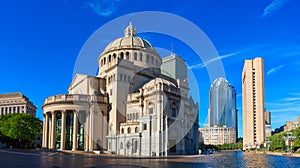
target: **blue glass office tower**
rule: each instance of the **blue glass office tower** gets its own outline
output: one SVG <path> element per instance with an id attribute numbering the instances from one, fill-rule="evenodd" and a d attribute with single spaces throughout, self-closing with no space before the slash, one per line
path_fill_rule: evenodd
<path id="1" fill-rule="evenodd" d="M 235 128 L 237 132 L 237 119 L 236 98 L 236 92 L 233 86 L 229 84 L 227 80 L 223 78 L 219 78 L 215 80 L 211 86 L 210 91 L 210 104 L 208 114 L 208 126 L 211 127 L 220 127 Z"/>

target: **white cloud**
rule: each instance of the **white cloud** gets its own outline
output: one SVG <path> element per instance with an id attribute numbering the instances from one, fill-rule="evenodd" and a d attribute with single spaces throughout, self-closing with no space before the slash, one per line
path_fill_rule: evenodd
<path id="1" fill-rule="evenodd" d="M 274 0 L 273 2 L 264 9 L 264 13 L 263 13 L 262 17 L 265 17 L 278 10 L 285 4 L 289 2 L 291 0 Z"/>
<path id="2" fill-rule="evenodd" d="M 298 117 L 300 114 L 300 94 L 296 93 L 292 93 L 289 97 L 285 97 L 270 103 L 266 103 L 267 110 L 271 112 L 271 118 L 272 128 L 276 128 L 280 126 L 285 124 L 286 121 L 292 121 L 297 119 L 297 115 Z"/>
<path id="3" fill-rule="evenodd" d="M 267 72 L 267 76 L 271 74 L 276 72 L 281 69 L 286 65 L 283 64 L 281 65 L 280 65 L 271 69 Z"/>
<path id="4" fill-rule="evenodd" d="M 224 59 L 230 57 L 234 56 L 235 55 L 239 53 L 237 52 L 233 53 L 232 53 L 216 57 L 209 60 L 205 62 L 195 65 L 190 66 L 187 68 L 192 69 L 197 69 L 195 68 L 199 69 L 203 68 L 209 64 L 218 60 Z"/>
<path id="5" fill-rule="evenodd" d="M 87 7 L 89 7 L 91 9 L 97 14 L 101 16 L 108 17 L 115 13 L 118 7 L 118 5 L 117 4 L 122 0 L 90 0 L 86 2 Z"/>

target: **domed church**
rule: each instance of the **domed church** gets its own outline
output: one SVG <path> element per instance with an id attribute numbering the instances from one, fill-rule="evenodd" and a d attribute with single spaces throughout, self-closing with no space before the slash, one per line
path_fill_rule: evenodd
<path id="1" fill-rule="evenodd" d="M 81 74 L 76 74 L 68 90 L 68 94 L 63 94 L 52 96 L 46 98 L 42 107 L 44 119 L 43 126 L 43 147 L 48 149 L 69 150 L 78 150 L 127 155 L 156 156 L 164 156 L 172 154 L 196 154 L 198 151 L 198 105 L 188 93 L 187 67 L 185 61 L 179 56 L 172 54 L 162 59 L 156 51 L 148 41 L 137 36 L 136 29 L 130 24 L 124 31 L 124 37 L 119 38 L 109 43 L 100 55 L 98 60 L 99 66 L 99 71 L 97 76 L 92 76 Z"/>

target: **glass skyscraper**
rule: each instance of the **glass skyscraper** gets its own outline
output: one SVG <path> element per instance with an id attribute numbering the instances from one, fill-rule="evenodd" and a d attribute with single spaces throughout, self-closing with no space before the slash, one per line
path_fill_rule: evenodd
<path id="1" fill-rule="evenodd" d="M 235 128 L 237 131 L 237 119 L 236 98 L 236 92 L 233 86 L 229 84 L 227 80 L 223 78 L 219 78 L 215 80 L 211 86 L 210 91 L 210 103 L 208 115 L 208 126 L 211 127 L 220 127 Z"/>

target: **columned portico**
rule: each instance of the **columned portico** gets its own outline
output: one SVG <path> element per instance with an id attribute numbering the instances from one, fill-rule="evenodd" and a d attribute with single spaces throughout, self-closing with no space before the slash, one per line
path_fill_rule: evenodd
<path id="1" fill-rule="evenodd" d="M 43 147 L 49 149 L 72 150 L 88 150 L 86 151 L 100 150 L 100 145 L 95 145 L 94 137 L 101 142 L 105 141 L 106 135 L 99 136 L 93 137 L 93 130 L 94 132 L 93 125 L 94 117 L 93 115 L 95 110 L 100 110 L 96 108 L 90 108 L 92 107 L 90 102 L 91 96 L 83 95 L 60 95 L 58 96 L 53 96 L 46 99 L 43 106 L 44 113 L 43 132 Z M 103 112 L 103 108 L 106 115 L 108 114 L 107 110 L 107 97 L 94 96 L 93 100 L 97 100 L 99 102 L 98 107 L 99 106 Z M 107 133 L 106 132 L 107 128 L 103 128 L 103 132 Z M 96 122 L 103 123 L 103 119 Z M 78 101 L 74 104 L 74 99 Z"/>

